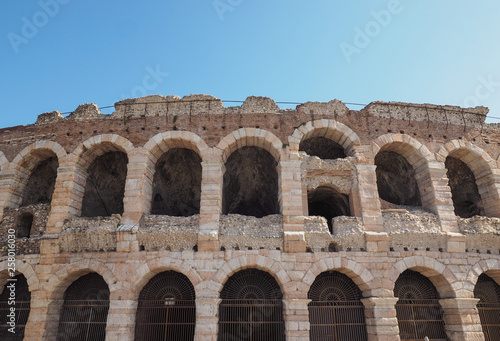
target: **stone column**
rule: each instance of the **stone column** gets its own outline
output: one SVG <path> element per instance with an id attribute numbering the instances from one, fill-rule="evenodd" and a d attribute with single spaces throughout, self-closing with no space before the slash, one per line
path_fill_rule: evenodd
<path id="1" fill-rule="evenodd" d="M 395 305 L 399 298 L 385 297 L 372 297 L 361 299 L 361 301 L 365 307 L 365 313 L 368 337 L 368 341 L 400 341 L 398 323 L 396 313 Z"/>
<path id="2" fill-rule="evenodd" d="M 451 341 L 469 341 L 471 340 L 484 341 L 484 337 L 478 311 L 476 306 L 479 300 L 475 298 L 453 298 L 449 299 L 441 299 L 439 302 L 444 311 L 444 317 L 445 327 L 447 335 Z"/>
<path id="3" fill-rule="evenodd" d="M 357 188 L 354 189 L 351 198 L 352 205 L 353 210 L 352 214 L 356 216 L 361 216 L 366 230 L 368 231 L 383 232 L 383 223 L 381 211 L 380 202 L 377 186 L 376 177 L 376 166 L 372 165 L 358 164 L 356 166 L 357 180 Z"/>
<path id="4" fill-rule="evenodd" d="M 49 307 L 53 304 L 51 300 L 46 299 L 47 293 L 41 290 L 36 290 L 31 293 L 30 313 L 25 329 L 24 339 L 27 340 L 39 341 L 46 340 L 54 340 L 57 332 L 57 325 L 50 323 Z M 52 338 L 48 337 L 52 334 Z M 62 304 L 62 302 L 56 304 Z"/>
<path id="5" fill-rule="evenodd" d="M 138 302 L 135 300 L 121 300 L 111 297 L 107 320 L 106 331 L 106 341 L 134 341 L 135 321 L 136 313 Z"/>
<path id="6" fill-rule="evenodd" d="M 448 185 L 447 170 L 442 162 L 433 161 L 424 164 L 415 176 L 420 192 L 422 204 L 425 207 L 432 210 L 440 219 L 441 227 L 443 232 L 459 232 L 451 195 L 451 191 Z"/>
<path id="7" fill-rule="evenodd" d="M 152 196 L 152 181 L 154 174 L 154 166 L 147 167 L 153 163 L 149 160 L 150 156 L 148 151 L 142 147 L 140 147 L 135 149 L 130 153 L 127 168 L 127 175 L 124 194 L 124 214 L 123 212 L 121 223 L 127 225 L 138 225 L 143 215 L 150 213 Z"/>
<path id="8" fill-rule="evenodd" d="M 196 320 L 195 335 L 194 340 L 199 341 L 217 341 L 218 335 L 219 306 L 219 305 L 222 300 L 218 298 L 196 298 Z"/>
<path id="9" fill-rule="evenodd" d="M 290 154 L 291 160 L 283 160 L 279 162 L 280 186 L 280 198 L 281 210 L 283 217 L 284 241 L 284 252 L 306 252 L 306 245 L 304 228 L 302 188 L 301 179 L 301 162 L 298 158 L 298 154 Z"/>
<path id="10" fill-rule="evenodd" d="M 482 171 L 479 176 L 476 176 L 476 184 L 478 185 L 478 189 L 484 209 L 486 215 L 492 217 L 500 217 L 500 207 L 499 203 L 500 199 L 500 170 L 496 169 L 488 169 Z"/>
<path id="11" fill-rule="evenodd" d="M 308 299 L 283 299 L 284 311 L 285 333 L 287 341 L 294 341 L 309 340 L 310 332 L 310 328 L 308 304 L 312 301 Z"/>
<path id="12" fill-rule="evenodd" d="M 201 189 L 200 212 L 200 218 L 199 222 L 200 228 L 198 239 L 198 251 L 217 251 L 219 248 L 219 224 L 222 206 L 222 199 L 223 177 L 225 167 L 223 161 L 204 161 L 202 164 L 202 180 Z"/>

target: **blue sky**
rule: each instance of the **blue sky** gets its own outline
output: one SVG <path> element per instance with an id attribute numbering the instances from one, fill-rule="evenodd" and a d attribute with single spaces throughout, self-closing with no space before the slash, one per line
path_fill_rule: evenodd
<path id="1" fill-rule="evenodd" d="M 267 96 L 277 101 L 305 102 L 310 101 L 327 101 L 336 98 L 344 102 L 367 104 L 375 100 L 444 104 L 467 106 L 483 105 L 490 108 L 488 122 L 500 122 L 500 98 L 500 1 L 430 0 L 300 1 L 230 0 L 140 1 L 119 0 L 28 0 L 24 1 L 4 1 L 0 18 L 0 95 L 1 105 L 0 128 L 34 123 L 38 114 L 54 110 L 70 113 L 81 103 L 95 102 L 101 107 L 112 105 L 121 99 L 149 94 L 180 95 L 206 93 L 225 100 L 242 100 L 251 95 Z M 111 113 L 114 109 L 102 109 L 103 113 Z M 349 106 L 357 110 L 363 106 Z"/>

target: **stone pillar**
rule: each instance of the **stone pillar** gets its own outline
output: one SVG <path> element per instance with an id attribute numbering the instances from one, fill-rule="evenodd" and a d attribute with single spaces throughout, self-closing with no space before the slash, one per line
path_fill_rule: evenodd
<path id="1" fill-rule="evenodd" d="M 448 185 L 447 170 L 442 162 L 433 161 L 424 164 L 415 176 L 416 180 L 417 180 L 423 206 L 429 209 L 439 217 L 441 226 L 443 232 L 459 232 L 452 199 L 450 187 Z"/>
<path id="2" fill-rule="evenodd" d="M 301 179 L 301 162 L 298 158 L 298 154 L 291 154 L 290 155 L 291 160 L 284 160 L 280 161 L 278 174 L 280 175 L 280 200 L 281 210 L 283 217 L 284 243 L 284 252 L 306 252 L 306 245 L 304 228 L 302 188 Z"/>
<path id="3" fill-rule="evenodd" d="M 200 212 L 200 218 L 199 222 L 200 228 L 198 239 L 198 251 L 217 251 L 219 248 L 219 225 L 222 203 L 223 176 L 225 169 L 223 161 L 204 161 L 202 164 L 202 180 L 201 189 Z"/>
<path id="4" fill-rule="evenodd" d="M 134 341 L 135 321 L 136 313 L 138 302 L 135 300 L 121 300 L 113 298 L 113 294 L 111 294 L 106 329 L 106 341 Z"/>
<path id="5" fill-rule="evenodd" d="M 46 299 L 47 292 L 41 290 L 36 290 L 31 293 L 30 313 L 25 329 L 25 334 L 24 339 L 27 340 L 39 341 L 46 340 L 55 340 L 55 333 L 57 333 L 57 325 L 51 324 L 49 322 L 50 316 L 49 311 L 49 307 L 53 304 L 51 300 Z M 49 328 L 56 329 L 55 330 L 48 330 Z M 62 304 L 61 300 L 58 304 Z M 52 338 L 48 337 L 52 334 Z"/>
<path id="6" fill-rule="evenodd" d="M 356 216 L 361 216 L 366 230 L 368 231 L 383 232 L 383 223 L 381 211 L 380 202 L 377 186 L 376 177 L 376 166 L 372 165 L 358 164 L 356 166 L 357 180 L 357 187 L 353 191 L 351 201 L 353 210 L 352 214 Z"/>
<path id="7" fill-rule="evenodd" d="M 361 301 L 365 307 L 365 313 L 368 337 L 368 341 L 400 341 L 398 323 L 396 313 L 395 305 L 399 298 L 385 297 L 372 297 L 361 299 Z"/>
<path id="8" fill-rule="evenodd" d="M 152 196 L 152 181 L 154 174 L 154 167 L 148 167 L 148 164 L 154 163 L 149 160 L 149 152 L 145 149 L 140 147 L 133 150 L 129 156 L 129 161 L 127 167 L 127 175 L 124 196 L 124 212 L 122 216 L 122 224 L 129 225 L 138 225 L 143 215 L 150 213 Z"/>
<path id="9" fill-rule="evenodd" d="M 486 216 L 495 217 L 500 217 L 500 169 L 484 169 L 476 178 L 476 182 Z"/>
<path id="10" fill-rule="evenodd" d="M 0 220 L 3 219 L 4 208 L 11 206 L 16 200 L 20 203 L 21 198 L 13 193 L 12 184 L 14 183 L 12 175 L 6 174 L 0 174 Z M 2 170 L 5 172 L 7 170 Z"/>
<path id="11" fill-rule="evenodd" d="M 194 340 L 199 341 L 217 341 L 218 335 L 219 306 L 219 305 L 222 300 L 218 298 L 196 298 L 196 318 L 195 335 Z"/>
<path id="12" fill-rule="evenodd" d="M 76 166 L 72 159 L 77 157 L 71 154 L 59 160 L 60 164 L 58 171 L 51 203 L 51 211 L 47 221 L 46 234 L 53 234 L 60 233 L 65 220 L 72 216 L 78 216 L 81 211 L 81 207 L 87 175 L 86 171 Z"/>
<path id="13" fill-rule="evenodd" d="M 309 314 L 308 305 L 312 300 L 306 299 L 283 299 L 284 311 L 285 333 L 287 341 L 294 341 L 309 340 L 310 330 Z"/>
<path id="14" fill-rule="evenodd" d="M 444 317 L 445 327 L 447 335 L 451 341 L 472 341 L 470 340 L 484 341 L 484 336 L 477 308 L 476 306 L 479 300 L 475 298 L 453 298 L 449 299 L 441 299 L 439 302 L 444 311 Z"/>

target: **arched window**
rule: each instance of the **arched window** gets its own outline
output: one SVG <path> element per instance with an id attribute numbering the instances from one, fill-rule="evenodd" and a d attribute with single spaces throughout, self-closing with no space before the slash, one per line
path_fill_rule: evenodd
<path id="1" fill-rule="evenodd" d="M 153 181 L 152 207 L 151 214 L 159 215 L 180 216 L 189 216 L 200 213 L 201 182 L 202 172 L 201 159 L 199 155 L 192 150 L 184 148 L 174 148 L 169 150 L 158 160 Z"/>
<path id="2" fill-rule="evenodd" d="M 115 152 L 108 152 L 96 158 L 89 166 L 87 172 L 88 172 L 82 204 L 82 217 L 110 216 L 113 214 L 123 214 L 123 201 L 128 159 L 126 153 L 114 151 Z"/>
<path id="3" fill-rule="evenodd" d="M 453 203 L 455 210 L 455 214 L 463 218 L 468 218 L 477 215 L 484 215 L 484 212 L 480 195 L 479 194 L 474 175 L 468 166 L 460 160 L 452 157 L 447 157 L 445 163 L 447 170 L 447 176 L 449 180 L 449 185 L 451 190 Z"/>
<path id="4" fill-rule="evenodd" d="M 239 214 L 261 218 L 261 217 L 273 214 L 279 214 L 278 191 L 278 176 L 276 168 L 277 163 L 273 156 L 267 151 L 258 147 L 242 147 L 231 154 L 227 160 L 226 165 L 226 171 L 223 178 L 223 193 L 222 214 Z"/>
<path id="5" fill-rule="evenodd" d="M 485 337 L 485 341 L 492 341 L 499 340 L 500 334 L 500 285 L 495 282 L 492 278 L 485 274 L 483 274 L 479 277 L 474 290 L 474 297 L 479 298 L 480 300 L 477 305 L 478 310 L 483 331 Z"/>
<path id="6" fill-rule="evenodd" d="M 316 156 L 322 159 L 331 159 L 344 158 L 346 157 L 344 149 L 342 146 L 328 138 L 322 137 L 314 137 L 301 141 L 299 148 L 300 151 L 305 151 L 308 155 L 312 156 Z"/>
<path id="7" fill-rule="evenodd" d="M 221 292 L 221 300 L 219 315 L 219 332 L 218 341 L 225 341 L 236 340 L 259 341 L 265 340 L 280 341 L 285 341 L 283 314 L 282 297 L 282 293 L 278 284 L 272 276 L 266 272 L 255 269 L 247 269 L 239 272 L 230 277 L 224 286 Z"/>
<path id="8" fill-rule="evenodd" d="M 420 194 L 415 176 L 415 172 L 413 168 L 405 158 L 396 152 L 390 151 L 382 151 L 377 154 L 375 158 L 377 185 L 380 198 L 393 204 L 400 205 L 421 206 Z"/>
<path id="9" fill-rule="evenodd" d="M 31 294 L 29 290 L 27 281 L 24 275 L 21 274 L 14 277 L 14 281 L 8 281 L 4 287 L 2 292 L 0 295 L 0 340 L 5 341 L 12 341 L 23 340 L 24 336 L 25 328 L 30 312 L 30 306 Z M 12 320 L 9 315 L 13 306 L 15 310 L 13 318 L 15 323 L 15 333 L 8 332 L 12 325 L 6 324 Z M 15 292 L 15 305 L 9 305 L 9 299 L 12 292 Z"/>
<path id="10" fill-rule="evenodd" d="M 311 341 L 331 340 L 342 341 L 356 340 L 360 341 L 367 340 L 367 335 L 364 311 L 364 307 L 361 301 L 362 294 L 358 287 L 350 278 L 343 274 L 335 271 L 328 271 L 320 274 L 313 283 L 308 293 L 308 298 L 312 300 L 309 304 L 310 336 Z"/>
<path id="11" fill-rule="evenodd" d="M 24 212 L 26 213 L 21 214 L 19 218 L 19 221 L 17 231 L 17 237 L 20 238 L 29 238 L 31 233 L 32 223 L 33 225 L 33 215 L 28 212 Z"/>
<path id="12" fill-rule="evenodd" d="M 54 155 L 39 163 L 37 166 L 32 172 L 24 188 L 23 194 L 22 205 L 23 206 L 42 203 L 50 203 L 52 199 L 52 195 L 54 190 L 56 177 L 57 176 L 58 160 Z"/>
<path id="13" fill-rule="evenodd" d="M 136 319 L 135 340 L 154 341 L 188 341 L 194 339 L 195 323 L 196 315 L 194 287 L 185 275 L 172 271 L 167 271 L 159 274 L 152 278 L 141 291 L 138 304 Z"/>
<path id="14" fill-rule="evenodd" d="M 333 232 L 332 219 L 337 216 L 350 216 L 349 199 L 347 195 L 337 192 L 336 190 L 329 187 L 321 186 L 308 194 L 308 204 L 309 216 L 321 216 L 326 218 L 330 232 Z"/>
<path id="15" fill-rule="evenodd" d="M 400 299 L 396 302 L 396 312 L 401 340 L 424 340 L 425 336 L 432 340 L 440 340 L 444 341 L 448 340 L 445 332 L 442 309 L 439 303 L 439 296 L 437 291 L 428 278 L 415 271 L 409 270 L 405 270 L 399 277 L 395 284 L 394 291 L 394 296 Z"/>
<path id="16" fill-rule="evenodd" d="M 91 340 L 96 341 L 105 340 L 106 334 L 106 326 L 109 307 L 109 289 L 107 284 L 99 274 L 95 273 L 90 273 L 79 278 L 68 287 L 64 295 L 64 301 L 60 317 L 57 341 L 64 341 L 68 340 L 77 341 L 84 341 Z"/>

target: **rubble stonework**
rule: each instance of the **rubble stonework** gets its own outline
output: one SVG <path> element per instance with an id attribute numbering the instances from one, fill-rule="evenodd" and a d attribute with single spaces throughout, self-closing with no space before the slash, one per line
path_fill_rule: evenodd
<path id="1" fill-rule="evenodd" d="M 105 333 L 108 340 L 133 340 L 140 292 L 154 276 L 170 270 L 183 274 L 194 287 L 196 311 L 195 340 L 217 340 L 220 294 L 227 280 L 244 269 L 256 269 L 269 273 L 279 285 L 282 295 L 286 340 L 308 340 L 310 335 L 309 290 L 320 274 L 336 270 L 351 279 L 361 292 L 366 321 L 368 340 L 400 340 L 394 293 L 395 282 L 405 270 L 414 270 L 430 280 L 438 293 L 449 340 L 482 340 L 483 336 L 474 291 L 480 276 L 485 274 L 500 284 L 500 134 L 499 125 L 484 123 L 488 109 L 376 101 L 359 110 L 352 110 L 340 101 L 302 103 L 294 109 L 282 109 L 272 98 L 251 96 L 239 105 L 225 106 L 222 100 L 210 95 L 168 96 L 155 95 L 118 101 L 112 114 L 105 116 L 95 104 L 83 104 L 65 118 L 58 110 L 40 115 L 34 124 L 0 129 L 0 276 L 1 291 L 9 277 L 7 246 L 8 230 L 16 229 L 16 273 L 25 276 L 31 295 L 31 308 L 25 331 L 25 340 L 56 340 L 66 288 L 84 275 L 96 272 L 110 288 L 109 309 Z M 336 150 L 332 154 L 308 155 L 324 145 Z M 302 142 L 320 138 L 305 149 Z M 190 150 L 166 154 L 177 147 Z M 453 172 L 445 167 L 455 165 Z"/>

